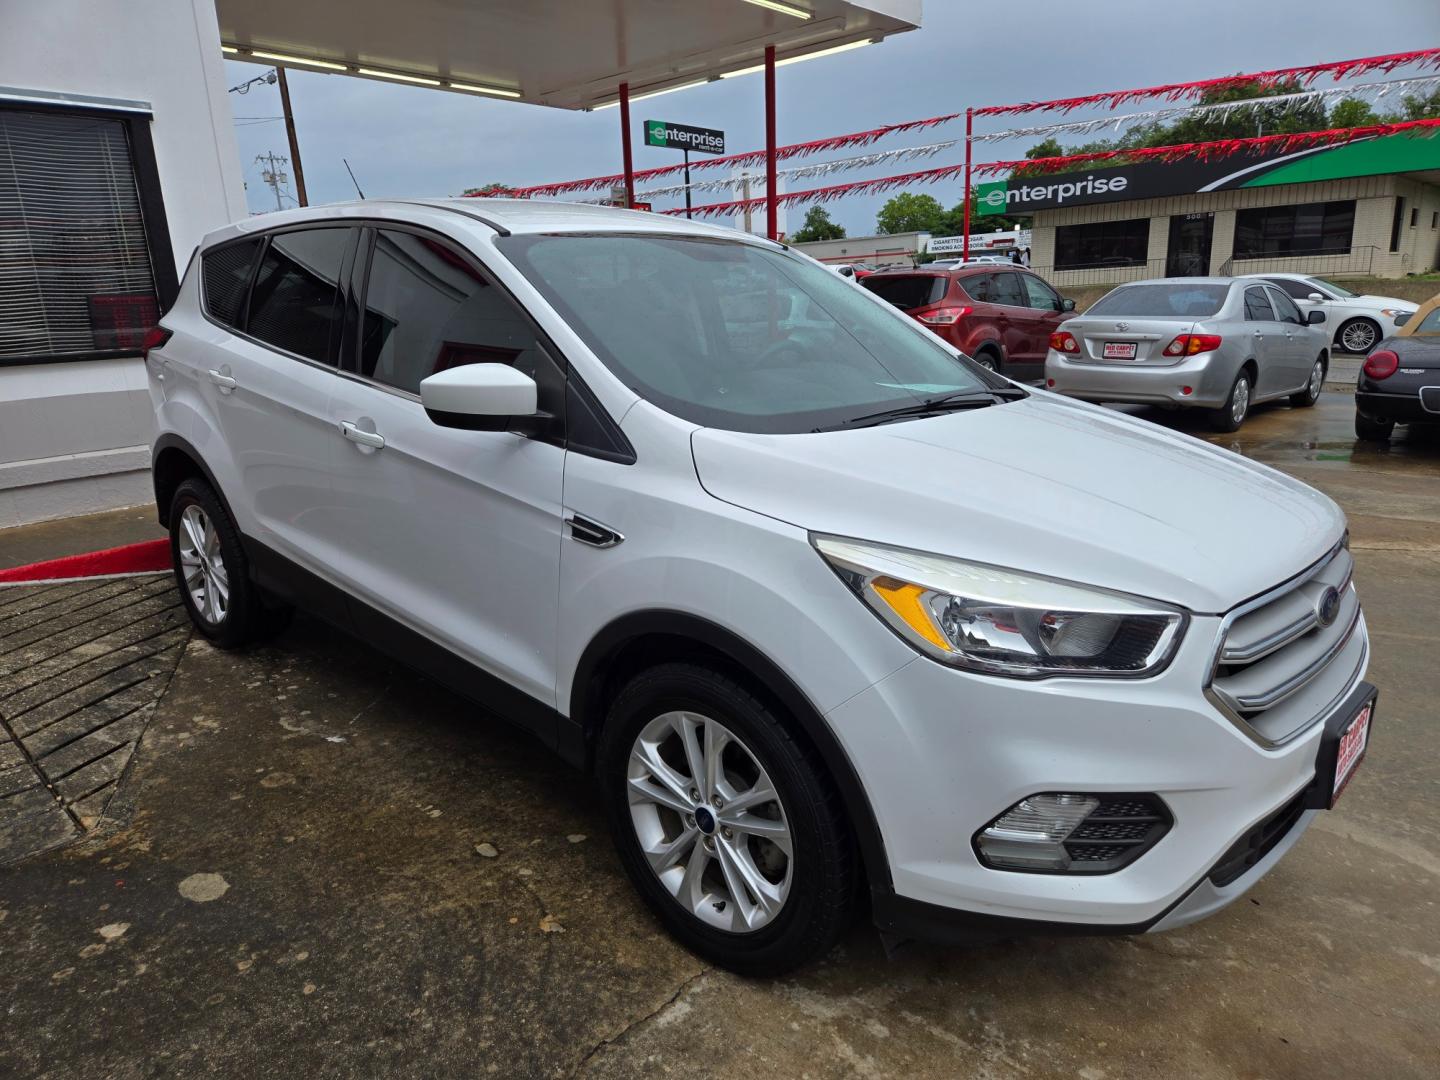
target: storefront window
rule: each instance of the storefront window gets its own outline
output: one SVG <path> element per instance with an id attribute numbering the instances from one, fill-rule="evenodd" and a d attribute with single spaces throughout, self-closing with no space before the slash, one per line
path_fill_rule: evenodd
<path id="1" fill-rule="evenodd" d="M 126 120 L 77 112 L 0 109 L 0 363 L 82 359 L 137 353 L 145 332 L 158 320 L 160 305 L 147 222 Z"/>
<path id="2" fill-rule="evenodd" d="M 1263 258 L 1277 256 L 1338 255 L 1350 253 L 1356 202 L 1348 200 L 1239 210 L 1236 215 L 1234 254 L 1235 259 Z"/>
<path id="3" fill-rule="evenodd" d="M 1055 269 L 1059 271 L 1097 268 L 1143 266 L 1147 259 L 1150 221 L 1147 217 L 1129 220 L 1056 227 Z"/>

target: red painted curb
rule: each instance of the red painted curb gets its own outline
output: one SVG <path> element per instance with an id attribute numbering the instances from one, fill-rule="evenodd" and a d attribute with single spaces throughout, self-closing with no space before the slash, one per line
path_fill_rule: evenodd
<path id="1" fill-rule="evenodd" d="M 0 570 L 0 584 L 135 573 L 156 572 L 170 569 L 172 565 L 169 539 L 156 539 L 99 551 L 87 553 Z"/>

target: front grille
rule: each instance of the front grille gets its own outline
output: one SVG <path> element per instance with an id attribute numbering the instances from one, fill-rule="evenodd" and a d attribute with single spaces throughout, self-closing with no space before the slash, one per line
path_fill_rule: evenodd
<path id="1" fill-rule="evenodd" d="M 1305 808 L 1306 791 L 1302 790 L 1297 796 L 1251 829 L 1232 846 L 1210 872 L 1209 879 L 1216 887 L 1223 887 L 1238 879 L 1264 858 L 1297 823 Z"/>
<path id="2" fill-rule="evenodd" d="M 1225 620 L 1206 694 L 1213 703 L 1245 733 L 1264 746 L 1282 745 L 1328 713 L 1349 691 L 1362 673 L 1367 647 L 1359 601 L 1352 582 L 1353 558 L 1343 545 L 1305 573 L 1281 587 L 1235 610 Z"/>

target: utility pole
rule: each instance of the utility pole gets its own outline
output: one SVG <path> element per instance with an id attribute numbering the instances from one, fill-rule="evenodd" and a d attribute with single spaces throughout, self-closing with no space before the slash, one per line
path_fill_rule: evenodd
<path id="1" fill-rule="evenodd" d="M 287 133 L 291 158 L 294 172 L 296 193 L 298 197 L 298 205 L 302 207 L 308 206 L 308 201 L 295 124 L 291 104 L 285 67 L 281 66 L 276 68 L 285 126 Z"/>
<path id="2" fill-rule="evenodd" d="M 288 159 L 283 156 L 274 155 L 273 151 L 265 154 L 256 156 L 255 162 L 263 166 L 261 172 L 263 181 L 271 187 L 275 194 L 277 211 L 283 209 L 281 198 L 281 186 L 288 183 L 288 176 L 276 166 L 288 164 Z"/>

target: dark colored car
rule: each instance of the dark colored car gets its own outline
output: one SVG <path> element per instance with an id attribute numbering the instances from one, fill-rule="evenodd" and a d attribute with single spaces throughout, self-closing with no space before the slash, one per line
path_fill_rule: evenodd
<path id="1" fill-rule="evenodd" d="M 1381 340 L 1365 361 L 1357 382 L 1355 429 L 1358 439 L 1388 442 L 1396 424 L 1440 424 L 1440 295 L 1425 303 L 1394 335 Z"/>
<path id="2" fill-rule="evenodd" d="M 961 351 L 983 365 L 1017 379 L 1031 380 L 1043 377 L 1049 336 L 1074 308 L 1074 301 L 1061 297 L 1045 280 L 1023 267 L 981 264 L 955 268 L 882 270 L 864 279 L 863 286 L 912 316 Z"/>

